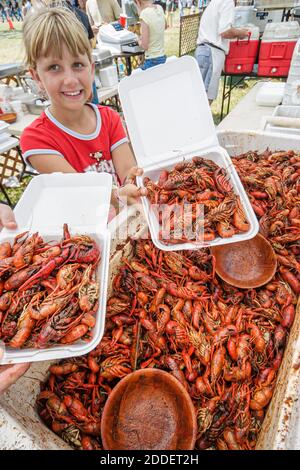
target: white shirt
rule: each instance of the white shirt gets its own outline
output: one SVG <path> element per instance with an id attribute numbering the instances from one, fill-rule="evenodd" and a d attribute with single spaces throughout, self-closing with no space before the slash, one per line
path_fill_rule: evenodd
<path id="1" fill-rule="evenodd" d="M 222 38 L 221 34 L 230 29 L 234 23 L 234 0 L 212 0 L 205 10 L 200 21 L 199 32 L 197 40 L 197 45 L 205 42 L 210 43 L 222 49 L 227 54 L 229 50 L 230 40 Z"/>

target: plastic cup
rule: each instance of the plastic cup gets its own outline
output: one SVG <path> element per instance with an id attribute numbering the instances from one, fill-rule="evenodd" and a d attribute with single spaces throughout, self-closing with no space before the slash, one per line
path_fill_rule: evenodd
<path id="1" fill-rule="evenodd" d="M 127 18 L 128 17 L 124 14 L 120 14 L 119 21 L 120 25 L 124 28 L 126 28 Z"/>

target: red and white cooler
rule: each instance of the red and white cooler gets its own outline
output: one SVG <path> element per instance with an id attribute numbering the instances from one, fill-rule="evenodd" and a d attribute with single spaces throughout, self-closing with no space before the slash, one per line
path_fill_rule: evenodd
<path id="1" fill-rule="evenodd" d="M 300 28 L 299 23 L 295 21 L 289 22 L 267 24 L 261 41 L 259 56 L 258 71 L 258 76 L 272 76 L 283 77 L 288 76 L 291 60 L 296 43 L 300 35 Z"/>
<path id="2" fill-rule="evenodd" d="M 242 27 L 249 30 L 248 38 L 242 40 L 236 39 L 230 41 L 230 47 L 228 55 L 226 56 L 225 67 L 225 73 L 230 74 L 238 74 L 251 73 L 253 69 L 258 52 L 259 44 L 259 28 L 251 24 L 247 24 Z"/>

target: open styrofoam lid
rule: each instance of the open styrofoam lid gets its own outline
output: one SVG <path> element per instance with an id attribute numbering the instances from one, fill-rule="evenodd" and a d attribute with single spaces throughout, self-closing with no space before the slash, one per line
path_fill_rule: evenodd
<path id="1" fill-rule="evenodd" d="M 181 154 L 185 155 L 196 150 L 201 150 L 218 144 L 213 120 L 201 74 L 196 60 L 189 56 L 185 56 L 124 78 L 119 85 L 119 94 L 129 134 L 138 165 L 144 168 L 148 166 L 157 164 Z"/>
<path id="2" fill-rule="evenodd" d="M 106 228 L 110 203 L 112 180 L 112 176 L 107 173 L 98 173 L 91 172 L 82 174 L 78 173 L 70 174 L 56 173 L 36 176 L 30 182 L 23 194 L 14 211 L 18 225 L 18 229 L 47 232 L 52 230 L 61 232 L 64 223 L 68 224 L 70 229 L 82 227 L 86 229 L 92 228 L 101 230 Z M 1 234 L 1 239 L 12 231 L 7 231 Z"/>

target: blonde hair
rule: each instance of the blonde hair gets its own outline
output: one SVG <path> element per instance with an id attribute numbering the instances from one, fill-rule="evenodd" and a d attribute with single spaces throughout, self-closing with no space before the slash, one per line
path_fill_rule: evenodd
<path id="1" fill-rule="evenodd" d="M 62 48 L 64 44 L 74 57 L 86 54 L 92 63 L 91 50 L 91 46 L 86 32 L 82 24 L 77 18 L 74 12 L 68 9 L 59 7 L 61 8 L 41 8 L 32 14 L 26 15 L 23 27 L 23 39 L 26 57 L 25 58 L 27 66 L 34 69 L 36 68 L 36 62 L 39 57 L 46 57 L 50 52 L 55 51 L 61 59 L 62 57 Z"/>

